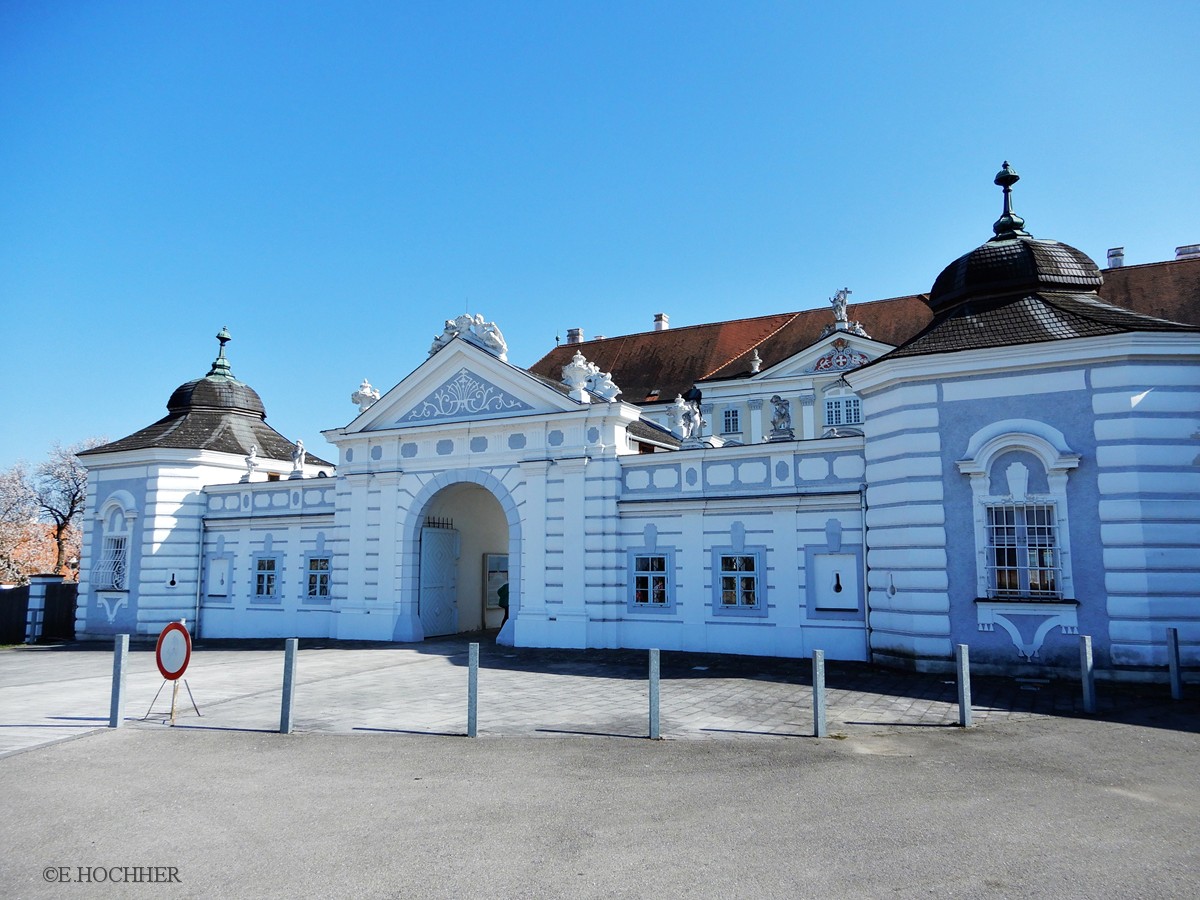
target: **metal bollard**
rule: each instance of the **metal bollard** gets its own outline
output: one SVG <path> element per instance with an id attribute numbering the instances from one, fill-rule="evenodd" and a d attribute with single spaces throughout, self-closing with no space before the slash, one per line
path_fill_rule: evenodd
<path id="1" fill-rule="evenodd" d="M 120 634 L 115 636 L 114 645 L 112 687 L 110 707 L 109 728 L 120 728 L 124 718 L 127 661 L 129 648 L 129 634 Z"/>
<path id="2" fill-rule="evenodd" d="M 824 651 L 819 649 L 813 651 L 812 661 L 813 669 L 813 698 L 814 736 L 820 738 L 827 737 L 827 728 L 825 682 Z"/>
<path id="3" fill-rule="evenodd" d="M 661 739 L 660 722 L 660 649 L 649 649 L 649 739 L 656 740 Z"/>
<path id="4" fill-rule="evenodd" d="M 973 724 L 970 677 L 969 660 L 969 647 L 965 644 L 957 644 L 956 649 L 957 686 L 959 710 L 959 723 L 961 727 L 969 727 Z"/>
<path id="5" fill-rule="evenodd" d="M 1171 692 L 1172 699 L 1181 700 L 1183 696 L 1183 688 L 1178 629 L 1174 628 L 1167 628 L 1167 650 Z"/>
<path id="6" fill-rule="evenodd" d="M 283 734 L 291 734 L 293 729 L 293 706 L 295 686 L 295 675 L 298 646 L 298 638 L 286 639 L 285 646 L 284 674 L 282 694 L 281 714 L 279 732 Z"/>
<path id="7" fill-rule="evenodd" d="M 477 736 L 478 677 L 479 661 L 479 643 L 470 643 L 469 648 L 468 710 L 467 729 L 467 736 L 473 738 Z"/>
<path id="8" fill-rule="evenodd" d="M 1096 706 L 1094 664 L 1092 644 L 1092 639 L 1090 635 L 1080 635 L 1081 674 L 1083 695 L 1083 708 L 1086 713 L 1096 713 Z"/>

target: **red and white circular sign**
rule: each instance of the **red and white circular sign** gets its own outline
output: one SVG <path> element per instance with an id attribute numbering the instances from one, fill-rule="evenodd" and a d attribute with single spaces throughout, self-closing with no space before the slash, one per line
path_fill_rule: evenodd
<path id="1" fill-rule="evenodd" d="M 191 640 L 189 632 L 182 622 L 172 622 L 167 625 L 159 635 L 156 650 L 156 660 L 158 668 L 165 680 L 177 680 L 184 674 L 190 660 L 191 650 Z"/>

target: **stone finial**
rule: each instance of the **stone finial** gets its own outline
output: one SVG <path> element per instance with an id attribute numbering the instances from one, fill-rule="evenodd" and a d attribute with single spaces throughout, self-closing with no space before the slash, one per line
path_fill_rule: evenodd
<path id="1" fill-rule="evenodd" d="M 358 389 L 350 397 L 352 403 L 358 405 L 360 413 L 364 412 L 380 398 L 380 392 L 371 385 L 368 379 L 364 378 Z"/>
<path id="2" fill-rule="evenodd" d="M 600 371 L 596 365 L 588 362 L 581 352 L 576 351 L 570 363 L 562 368 L 562 380 L 570 389 L 569 396 L 578 402 L 585 403 L 591 402 L 587 386 L 589 379 Z"/>

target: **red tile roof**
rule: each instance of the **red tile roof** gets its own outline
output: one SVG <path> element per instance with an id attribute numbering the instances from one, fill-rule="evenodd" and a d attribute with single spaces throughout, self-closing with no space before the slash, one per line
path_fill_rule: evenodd
<path id="1" fill-rule="evenodd" d="M 832 309 L 824 308 L 647 332 L 558 346 L 529 368 L 531 372 L 557 382 L 562 368 L 577 351 L 612 375 L 625 401 L 636 403 L 668 403 L 699 381 L 738 377 L 749 373 L 751 353 L 757 348 L 764 370 L 794 355 L 818 341 L 824 327 L 834 322 Z M 1200 259 L 1171 261 L 1103 270 L 1104 284 L 1098 291 L 1102 299 L 1142 314 L 1200 326 Z M 897 347 L 922 331 L 934 318 L 922 294 L 851 305 L 848 318 L 861 322 L 871 338 Z"/>

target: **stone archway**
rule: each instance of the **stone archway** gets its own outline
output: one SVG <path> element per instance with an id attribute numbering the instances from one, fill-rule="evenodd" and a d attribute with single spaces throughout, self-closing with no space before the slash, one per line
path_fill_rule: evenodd
<path id="1" fill-rule="evenodd" d="M 402 576 L 402 595 L 409 614 L 405 618 L 413 640 L 427 636 L 421 609 L 422 532 L 427 524 L 450 526 L 444 530 L 456 532 L 456 580 L 452 593 L 457 599 L 453 631 L 459 632 L 498 627 L 504 615 L 501 610 L 484 606 L 484 554 L 508 554 L 509 620 L 498 636 L 497 642 L 511 644 L 513 624 L 520 607 L 521 523 L 515 502 L 506 486 L 485 470 L 468 469 L 443 472 L 424 485 L 411 504 L 403 527 Z M 436 617 L 438 630 L 447 628 L 446 617 Z M 450 593 L 444 583 L 440 586 L 444 594 Z"/>

